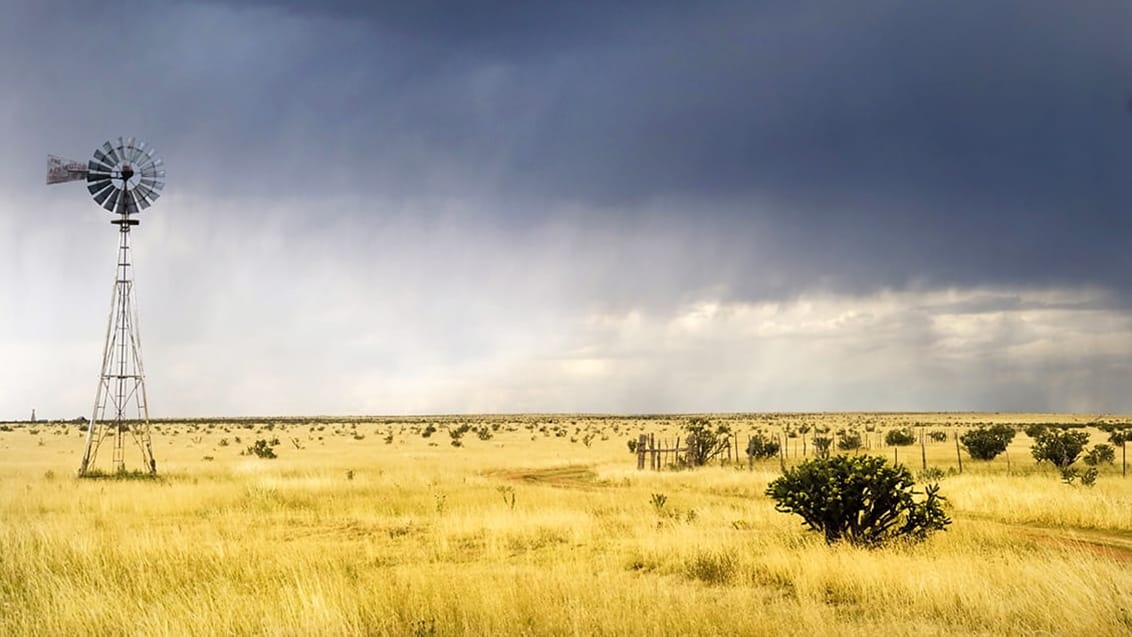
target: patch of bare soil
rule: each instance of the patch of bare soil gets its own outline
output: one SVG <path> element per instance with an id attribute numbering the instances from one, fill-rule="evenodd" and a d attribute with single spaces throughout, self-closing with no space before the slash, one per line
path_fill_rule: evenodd
<path id="1" fill-rule="evenodd" d="M 487 472 L 489 476 L 532 484 L 536 484 L 562 488 L 585 489 L 592 489 L 600 486 L 597 480 L 597 475 L 589 465 L 568 465 L 533 469 L 512 469 Z"/>

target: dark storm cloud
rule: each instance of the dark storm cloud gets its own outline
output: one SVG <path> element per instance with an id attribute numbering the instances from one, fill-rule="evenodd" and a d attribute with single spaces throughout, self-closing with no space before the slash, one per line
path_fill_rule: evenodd
<path id="1" fill-rule="evenodd" d="M 401 79 L 358 96 L 391 125 L 360 125 L 361 139 L 390 141 L 393 154 L 410 147 L 398 187 L 425 188 L 409 176 L 432 175 L 442 165 L 446 188 L 487 188 L 502 208 L 529 214 L 532 199 L 629 210 L 662 196 L 689 199 L 688 216 L 701 215 L 741 236 L 753 232 L 749 216 L 768 217 L 784 253 L 805 252 L 807 262 L 794 264 L 801 277 L 849 288 L 885 285 L 997 282 L 1071 283 L 1089 280 L 1126 290 L 1132 263 L 1122 238 L 1129 237 L 1132 191 L 1132 119 L 1125 108 L 1132 86 L 1132 5 L 1120 3 L 991 2 L 932 5 L 888 2 L 801 4 L 732 2 L 696 4 L 521 3 L 462 3 L 254 2 L 297 16 L 337 18 L 366 26 L 375 41 L 396 37 L 397 47 L 368 46 L 355 53 Z M 760 201 L 759 209 L 722 203 Z M 380 158 L 377 172 L 392 170 Z"/>
<path id="2" fill-rule="evenodd" d="M 698 242 L 672 257 L 686 263 L 681 279 L 691 289 L 719 283 L 738 296 L 780 294 L 815 285 L 862 292 L 881 286 L 1092 283 L 1129 291 L 1132 260 L 1126 247 L 1132 196 L 1132 120 L 1126 108 L 1132 82 L 1132 4 L 1001 1 L 961 3 L 571 3 L 311 2 L 258 0 L 245 2 L 85 3 L 83 18 L 66 3 L 26 3 L 23 11 L 36 30 L 8 25 L 9 47 L 29 57 L 7 63 L 15 87 L 32 96 L 19 114 L 43 128 L 57 122 L 57 140 L 82 138 L 79 130 L 135 130 L 177 154 L 180 183 L 199 192 L 316 199 L 346 192 L 409 200 L 440 196 L 473 200 L 488 224 L 543 224 L 565 206 L 593 212 L 576 219 L 581 229 L 627 236 L 663 225 Z M 122 15 L 138 27 L 128 38 L 108 37 Z M 117 72 L 132 96 L 126 109 L 116 106 Z M 633 280 L 610 288 L 632 294 Z"/>

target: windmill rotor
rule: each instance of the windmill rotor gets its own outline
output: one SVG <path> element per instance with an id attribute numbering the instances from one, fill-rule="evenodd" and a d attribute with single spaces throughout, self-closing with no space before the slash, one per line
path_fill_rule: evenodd
<path id="1" fill-rule="evenodd" d="M 119 137 L 116 142 L 111 139 L 95 150 L 93 158 L 87 162 L 85 178 L 88 190 L 96 202 L 106 210 L 121 215 L 133 215 L 147 208 L 159 197 L 164 185 L 165 176 L 164 163 L 145 142 L 136 139 Z"/>

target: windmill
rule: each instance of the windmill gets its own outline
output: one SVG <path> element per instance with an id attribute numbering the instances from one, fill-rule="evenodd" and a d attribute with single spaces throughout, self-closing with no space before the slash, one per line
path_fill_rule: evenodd
<path id="1" fill-rule="evenodd" d="M 86 180 L 88 190 L 97 204 L 116 216 L 110 221 L 119 228 L 119 249 L 98 387 L 78 475 L 83 476 L 93 469 L 99 451 L 104 442 L 112 442 L 112 464 L 115 472 L 125 472 L 126 442 L 131 441 L 140 448 L 144 471 L 156 474 L 156 463 L 152 451 L 141 347 L 130 260 L 130 229 L 140 223 L 136 216 L 156 200 L 164 186 L 165 172 L 162 161 L 146 143 L 131 137 L 108 141 L 94 151 L 93 158 L 85 163 L 48 155 L 46 184 Z"/>

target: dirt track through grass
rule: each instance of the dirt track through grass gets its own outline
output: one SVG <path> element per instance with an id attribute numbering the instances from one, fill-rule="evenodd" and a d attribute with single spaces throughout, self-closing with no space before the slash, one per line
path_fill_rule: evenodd
<path id="1" fill-rule="evenodd" d="M 569 465 L 548 467 L 533 469 L 498 470 L 490 471 L 485 475 L 532 485 L 542 485 L 561 488 L 580 489 L 592 489 L 601 486 L 597 481 L 597 474 L 590 465 Z"/>

